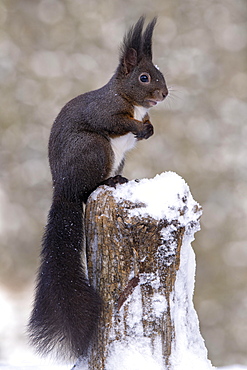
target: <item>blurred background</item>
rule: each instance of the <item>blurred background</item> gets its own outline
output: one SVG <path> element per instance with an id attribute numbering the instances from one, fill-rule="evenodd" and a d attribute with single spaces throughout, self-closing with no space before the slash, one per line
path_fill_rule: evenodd
<path id="1" fill-rule="evenodd" d="M 0 361 L 30 356 L 26 342 L 25 328 L 31 305 L 40 243 L 51 199 L 51 180 L 47 156 L 47 143 L 52 122 L 64 104 L 78 94 L 100 87 L 109 80 L 117 66 L 119 46 L 126 29 L 145 13 L 149 21 L 155 15 L 159 16 L 154 35 L 154 62 L 164 74 L 170 91 L 169 98 L 150 112 L 156 135 L 144 142 L 140 142 L 137 148 L 128 155 L 124 175 L 131 179 L 135 178 L 150 177 L 167 170 L 174 171 L 183 177 L 189 185 L 193 196 L 202 206 L 204 211 L 201 221 L 201 231 L 197 233 L 193 245 L 197 258 L 197 275 L 194 301 L 211 362 L 216 366 L 238 363 L 247 365 L 247 162 L 247 124 L 247 0 L 60 0 L 0 0 L 0 120 L 0 275 Z"/>

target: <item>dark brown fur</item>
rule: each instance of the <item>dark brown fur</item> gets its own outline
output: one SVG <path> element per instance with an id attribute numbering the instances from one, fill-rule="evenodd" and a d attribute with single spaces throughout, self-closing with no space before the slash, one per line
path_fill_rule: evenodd
<path id="1" fill-rule="evenodd" d="M 76 357 L 86 355 L 89 345 L 97 331 L 97 324 L 101 310 L 101 300 L 96 291 L 88 282 L 81 259 L 83 240 L 83 210 L 82 203 L 86 201 L 90 193 L 111 175 L 115 156 L 111 144 L 111 139 L 130 133 L 134 134 L 137 140 L 146 139 L 153 134 L 153 127 L 147 114 L 142 122 L 134 118 L 134 107 L 139 106 L 147 108 L 151 106 L 150 100 L 162 101 L 168 93 L 163 75 L 152 63 L 152 47 L 151 42 L 155 19 L 143 30 L 144 17 L 140 19 L 125 37 L 121 51 L 119 65 L 116 72 L 107 84 L 101 88 L 78 96 L 66 104 L 57 117 L 52 128 L 49 143 L 49 158 L 53 184 L 53 199 L 42 244 L 41 261 L 37 282 L 35 301 L 29 324 L 30 340 L 41 354 L 47 354 L 55 349 L 60 357 Z M 140 82 L 141 73 L 149 73 L 150 83 Z M 119 176 L 125 158 L 114 174 Z M 122 180 L 116 177 L 110 184 Z"/>

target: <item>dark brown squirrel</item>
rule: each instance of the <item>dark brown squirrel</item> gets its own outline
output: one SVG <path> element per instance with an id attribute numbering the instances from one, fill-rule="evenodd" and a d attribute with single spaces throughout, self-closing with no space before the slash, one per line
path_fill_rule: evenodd
<path id="1" fill-rule="evenodd" d="M 38 276 L 34 305 L 29 324 L 30 341 L 41 355 L 55 351 L 62 358 L 76 358 L 87 355 L 88 347 L 97 333 L 97 325 L 101 312 L 102 302 L 95 288 L 89 284 L 81 256 L 83 241 L 83 206 L 91 192 L 103 183 L 113 186 L 128 181 L 120 175 L 123 168 L 125 153 L 134 147 L 136 141 L 149 138 L 153 133 L 153 127 L 149 119 L 148 110 L 166 97 L 168 92 L 163 74 L 152 64 L 152 36 L 156 21 L 155 17 L 143 31 L 145 18 L 141 17 L 135 25 L 130 28 L 124 38 L 120 54 L 119 64 L 114 74 L 108 83 L 100 89 L 82 94 L 68 102 L 58 115 L 52 127 L 49 142 L 49 159 L 53 183 L 53 198 L 42 243 L 41 260 Z"/>

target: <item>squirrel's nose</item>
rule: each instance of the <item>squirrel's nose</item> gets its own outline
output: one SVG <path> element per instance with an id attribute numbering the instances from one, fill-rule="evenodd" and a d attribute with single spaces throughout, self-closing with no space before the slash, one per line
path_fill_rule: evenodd
<path id="1" fill-rule="evenodd" d="M 166 98 L 168 94 L 168 90 L 166 86 L 165 88 L 161 89 L 155 91 L 155 94 L 154 94 L 156 98 L 160 101 L 162 101 Z"/>
<path id="2" fill-rule="evenodd" d="M 166 89 L 162 91 L 163 99 L 165 99 L 168 95 L 169 92 L 168 91 L 167 86 Z"/>

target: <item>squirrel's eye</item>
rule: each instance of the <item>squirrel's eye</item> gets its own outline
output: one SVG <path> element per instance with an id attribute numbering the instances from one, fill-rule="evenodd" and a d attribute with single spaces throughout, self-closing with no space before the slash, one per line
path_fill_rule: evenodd
<path id="1" fill-rule="evenodd" d="M 151 79 L 150 75 L 147 73 L 143 73 L 139 76 L 139 80 L 143 83 L 150 83 Z"/>

